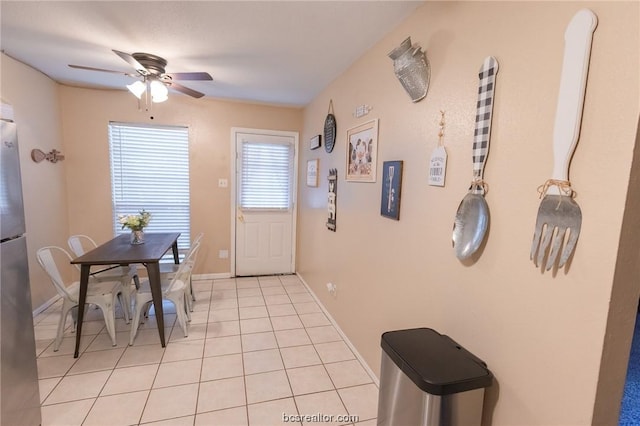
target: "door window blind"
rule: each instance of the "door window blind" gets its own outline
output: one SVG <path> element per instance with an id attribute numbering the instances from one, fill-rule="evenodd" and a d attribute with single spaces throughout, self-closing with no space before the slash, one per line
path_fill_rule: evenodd
<path id="1" fill-rule="evenodd" d="M 242 145 L 241 158 L 240 206 L 244 209 L 289 210 L 291 207 L 293 170 L 292 169 L 293 146 L 290 144 L 270 143 L 243 141 Z"/>
<path id="2" fill-rule="evenodd" d="M 113 214 L 113 227 L 115 235 L 131 232 L 127 228 L 123 230 L 118 221 L 118 215 L 136 214 L 143 209 L 151 213 L 152 218 L 145 232 L 180 232 L 179 246 L 185 248 L 190 246 L 190 214 L 188 128 L 173 126 L 151 126 L 110 122 L 109 129 Z"/>

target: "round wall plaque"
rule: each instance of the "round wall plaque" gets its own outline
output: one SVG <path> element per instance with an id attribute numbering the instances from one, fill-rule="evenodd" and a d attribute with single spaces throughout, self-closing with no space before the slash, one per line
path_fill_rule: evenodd
<path id="1" fill-rule="evenodd" d="M 327 153 L 331 153 L 333 149 L 335 144 L 336 132 L 336 122 L 334 114 L 329 113 L 326 118 L 324 126 L 325 149 Z"/>
<path id="2" fill-rule="evenodd" d="M 331 153 L 333 149 L 335 144 L 336 134 L 336 121 L 335 117 L 333 113 L 333 107 L 332 100 L 330 100 L 328 114 L 325 120 L 324 129 L 325 147 L 326 153 Z"/>

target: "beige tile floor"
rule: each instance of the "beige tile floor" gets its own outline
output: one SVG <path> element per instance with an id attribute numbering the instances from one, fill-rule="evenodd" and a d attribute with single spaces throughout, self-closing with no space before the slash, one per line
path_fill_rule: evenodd
<path id="1" fill-rule="evenodd" d="M 129 327 L 121 317 L 117 319 L 117 346 L 111 346 L 99 309 L 89 309 L 84 323 L 79 359 L 73 359 L 75 338 L 69 318 L 61 349 L 54 353 L 52 347 L 62 303 L 56 303 L 35 318 L 35 328 L 43 422 L 43 426 L 65 425 L 215 425 L 342 424 L 366 426 L 376 425 L 378 388 L 297 276 L 288 276 L 194 281 L 196 297 L 188 338 L 183 337 L 171 303 L 165 304 L 166 349 L 160 345 L 154 317 L 142 325 L 133 346 L 128 346 Z"/>

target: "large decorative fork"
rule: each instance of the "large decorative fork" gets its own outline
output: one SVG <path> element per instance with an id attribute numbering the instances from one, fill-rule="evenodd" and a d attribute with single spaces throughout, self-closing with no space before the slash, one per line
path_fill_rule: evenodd
<path id="1" fill-rule="evenodd" d="M 550 250 L 546 263 L 546 271 L 550 270 L 559 258 L 558 267 L 562 267 L 574 251 L 580 232 L 582 217 L 580 208 L 574 199 L 575 194 L 571 187 L 568 175 L 570 162 L 577 143 L 580 129 L 593 32 L 597 24 L 597 16 L 589 9 L 582 9 L 575 14 L 565 32 L 565 47 L 553 138 L 554 165 L 552 179 L 548 180 L 542 188 L 541 193 L 544 197 L 539 208 L 530 256 L 536 266 L 545 267 L 543 263 L 546 253 Z"/>

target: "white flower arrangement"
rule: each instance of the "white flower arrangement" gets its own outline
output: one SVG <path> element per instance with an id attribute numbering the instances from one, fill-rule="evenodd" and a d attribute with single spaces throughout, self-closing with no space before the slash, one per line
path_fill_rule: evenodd
<path id="1" fill-rule="evenodd" d="M 122 225 L 122 229 L 127 228 L 131 229 L 133 231 L 142 231 L 144 227 L 148 225 L 152 214 L 142 209 L 137 216 L 132 214 L 128 215 L 119 215 L 118 218 L 119 223 Z"/>

